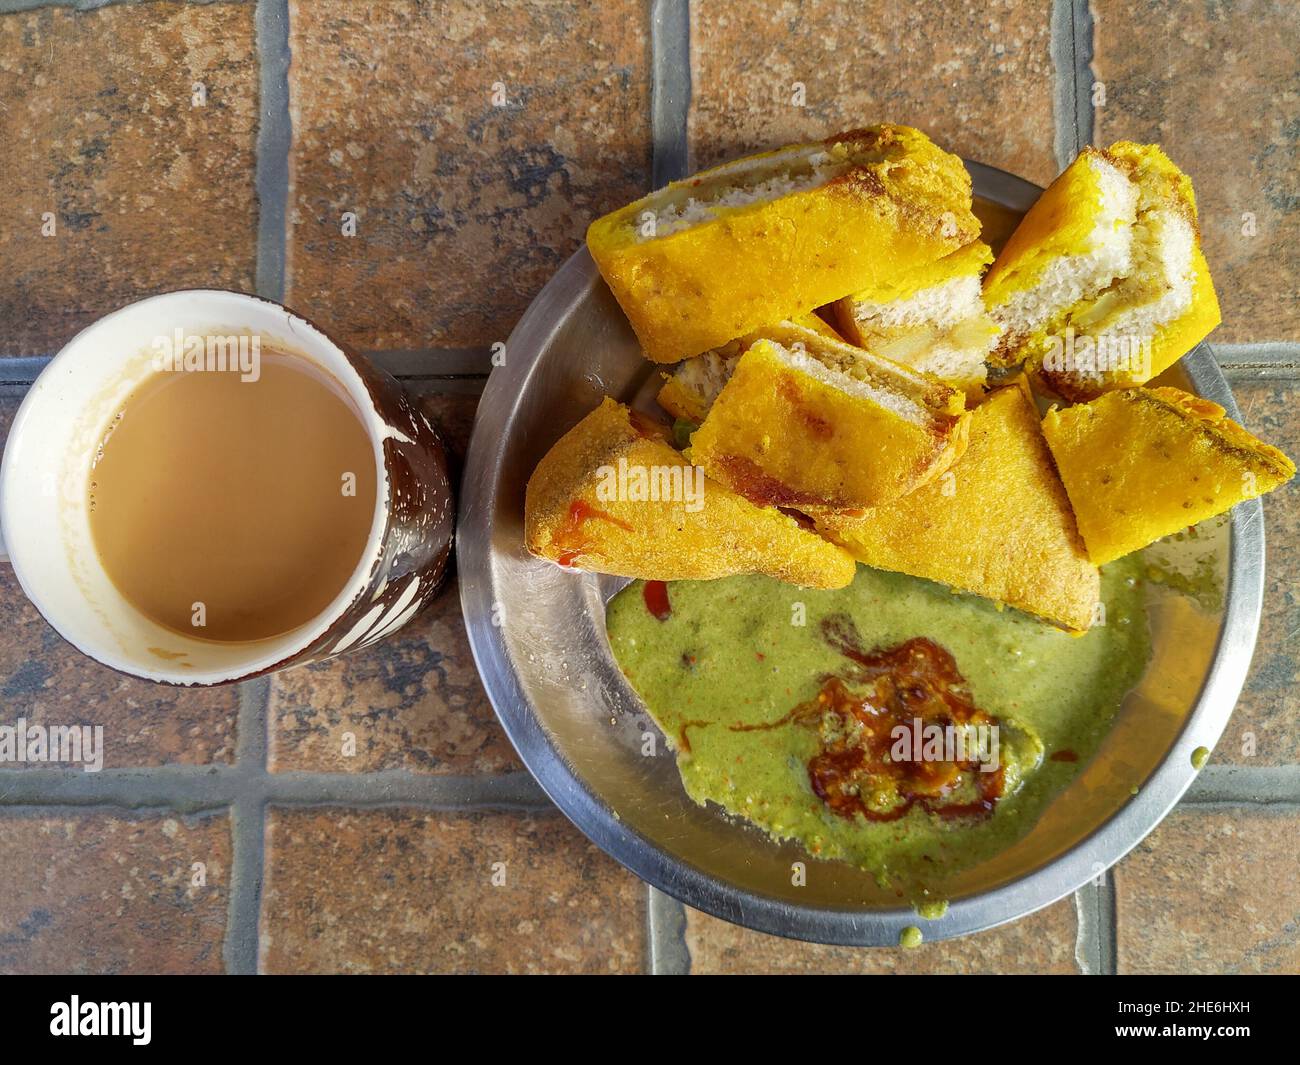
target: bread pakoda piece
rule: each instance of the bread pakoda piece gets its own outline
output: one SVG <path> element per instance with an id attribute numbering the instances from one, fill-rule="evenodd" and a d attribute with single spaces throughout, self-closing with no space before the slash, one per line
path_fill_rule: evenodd
<path id="1" fill-rule="evenodd" d="M 1208 334 L 1220 321 L 1219 306 L 1201 248 L 1192 183 L 1157 146 L 1118 142 L 1106 149 L 1086 148 L 1028 212 L 984 279 L 984 293 L 991 315 L 1005 329 L 993 359 L 1003 366 L 1025 361 L 1037 384 L 1072 401 L 1092 398 L 1108 390 L 1141 384 L 1163 371 Z"/>
<path id="2" fill-rule="evenodd" d="M 979 223 L 971 211 L 971 181 L 960 159 L 936 147 L 923 133 L 905 126 L 879 125 L 731 162 L 670 185 L 593 222 L 587 233 L 588 249 L 651 360 L 670 363 L 708 351 L 769 324 L 799 315 L 962 247 L 979 235 Z"/>
<path id="3" fill-rule="evenodd" d="M 1223 407 L 1172 387 L 1113 391 L 1089 403 L 1049 411 L 1043 423 L 1044 434 L 1066 488 L 1091 560 L 1102 565 L 1286 483 L 1296 473 L 1296 465 L 1278 449 L 1263 443 L 1226 416 Z"/>
<path id="4" fill-rule="evenodd" d="M 773 328 L 744 353 L 691 441 L 691 456 L 712 477 L 755 502 L 803 509 L 869 507 L 894 499 L 931 479 L 950 465 L 965 444 L 967 421 L 962 394 L 941 381 L 789 323 Z"/>
<path id="5" fill-rule="evenodd" d="M 981 241 L 975 241 L 943 258 L 915 268 L 876 287 L 844 297 L 833 305 L 833 319 L 840 334 L 850 343 L 935 376 L 965 391 L 974 400 L 982 396 L 987 374 L 986 360 L 1002 330 L 984 310 L 980 276 L 994 257 L 991 248 Z"/>
<path id="6" fill-rule="evenodd" d="M 767 335 L 770 330 L 759 330 L 745 337 L 736 339 L 721 347 L 683 361 L 669 374 L 664 374 L 665 382 L 657 396 L 658 403 L 674 417 L 698 424 L 704 420 L 710 406 L 730 377 L 741 354 L 757 340 Z M 788 324 L 813 331 L 827 339 L 842 343 L 842 338 L 817 314 L 810 313 L 794 317 Z"/>
<path id="7" fill-rule="evenodd" d="M 996 390 L 972 412 L 969 443 L 960 459 L 944 475 L 893 503 L 860 514 L 818 514 L 817 528 L 868 565 L 929 579 L 1018 608 L 1074 633 L 1090 628 L 1100 596 L 1099 572 L 1087 557 L 1066 495 L 1041 432 L 1037 409 L 1022 377 L 1017 383 Z"/>
<path id="8" fill-rule="evenodd" d="M 537 466 L 526 487 L 525 542 L 532 554 L 577 569 L 654 580 L 710 579 L 737 574 L 760 573 L 810 588 L 840 588 L 851 582 L 856 567 L 851 557 L 776 509 L 757 507 L 705 476 L 664 440 L 665 428 L 608 398 L 556 443 Z"/>

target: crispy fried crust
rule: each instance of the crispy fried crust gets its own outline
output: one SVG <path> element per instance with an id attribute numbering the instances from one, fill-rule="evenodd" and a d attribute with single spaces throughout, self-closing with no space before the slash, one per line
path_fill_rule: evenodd
<path id="1" fill-rule="evenodd" d="M 1296 465 L 1279 450 L 1263 443 L 1226 416 L 1222 407 L 1177 389 L 1165 387 L 1112 392 L 1086 404 L 1048 412 L 1042 428 L 1070 497 L 1091 560 L 1104 564 L 1279 486 L 1294 476 Z"/>
<path id="2" fill-rule="evenodd" d="M 714 478 L 756 503 L 804 508 L 856 508 L 879 505 L 922 485 L 948 467 L 965 446 L 967 421 L 962 394 L 938 381 L 841 344 L 833 344 L 805 331 L 797 335 L 787 326 L 772 331 L 782 345 L 802 344 L 813 362 L 829 361 L 841 348 L 857 367 L 872 367 L 871 386 L 893 397 L 907 396 L 921 404 L 924 419 L 918 424 L 872 399 L 790 365 L 771 340 L 759 340 L 742 355 L 732 376 L 692 439 L 691 456 Z"/>
<path id="3" fill-rule="evenodd" d="M 664 375 L 665 381 L 657 395 L 657 401 L 662 408 L 673 417 L 697 424 L 701 423 L 707 414 L 709 404 L 704 396 L 697 391 L 689 387 L 674 375 Z"/>
<path id="4" fill-rule="evenodd" d="M 711 579 L 735 574 L 760 573 L 806 587 L 839 588 L 851 582 L 856 565 L 849 555 L 775 509 L 757 507 L 713 481 L 703 480 L 702 507 L 693 510 L 690 499 L 657 502 L 602 490 L 622 465 L 633 478 L 636 471 L 679 470 L 678 478 L 690 477 L 691 465 L 662 438 L 663 427 L 651 424 L 608 398 L 555 444 L 538 465 L 527 485 L 525 505 L 525 543 L 533 555 L 579 569 L 654 580 Z"/>
<path id="5" fill-rule="evenodd" d="M 1173 206 L 1194 229 L 1199 243 L 1200 235 L 1194 191 L 1190 178 L 1179 169 L 1158 145 L 1119 140 L 1100 152 L 1105 158 L 1128 173 L 1132 180 L 1163 185 L 1162 199 Z"/>
<path id="6" fill-rule="evenodd" d="M 593 222 L 586 237 L 593 259 L 630 321 L 649 359 L 673 363 L 719 346 L 768 324 L 801 314 L 960 248 L 977 236 L 981 225 L 971 212 L 970 179 L 958 158 L 937 148 L 923 133 L 905 126 L 880 125 L 831 137 L 819 145 L 796 145 L 710 170 L 674 184 Z M 743 187 L 816 150 L 851 158 L 848 170 L 824 184 L 717 210 L 713 217 L 659 237 L 639 239 L 638 220 L 659 215 L 700 190 L 734 182 Z"/>
<path id="7" fill-rule="evenodd" d="M 698 424 L 706 417 L 711 399 L 690 386 L 675 374 L 663 374 L 665 382 L 657 395 L 657 401 L 662 408 L 674 417 Z M 817 314 L 809 313 L 791 318 L 791 324 L 810 330 L 829 340 L 843 343 L 839 334 Z M 714 351 L 718 354 L 734 360 L 757 339 L 767 335 L 770 330 L 760 329 L 753 334 L 733 341 Z"/>
<path id="8" fill-rule="evenodd" d="M 1075 633 L 1089 628 L 1099 599 L 1099 571 L 1087 559 L 1066 496 L 1041 433 L 1037 411 L 1023 380 L 994 392 L 972 413 L 969 443 L 963 456 L 943 476 L 892 503 L 861 514 L 818 515 L 817 527 L 868 565 L 930 579 L 1010 605 Z"/>

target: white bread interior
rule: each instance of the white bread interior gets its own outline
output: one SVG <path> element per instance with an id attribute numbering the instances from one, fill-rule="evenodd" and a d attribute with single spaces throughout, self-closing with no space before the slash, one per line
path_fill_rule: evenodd
<path id="1" fill-rule="evenodd" d="M 1149 186 L 1141 186 L 1136 220 L 1133 228 L 1132 265 L 1127 274 L 1092 303 L 1074 310 L 1070 320 L 1078 331 L 1090 332 L 1097 327 L 1104 327 L 1107 332 L 1150 336 L 1161 326 L 1183 315 L 1191 305 L 1193 295 L 1196 234 L 1188 219 L 1170 203 L 1155 195 Z"/>
<path id="2" fill-rule="evenodd" d="M 848 170 L 854 160 L 844 145 L 836 145 L 829 151 L 821 144 L 795 146 L 766 155 L 736 161 L 710 170 L 692 189 L 693 195 L 685 196 L 656 209 L 654 229 L 643 228 L 635 218 L 632 222 L 640 242 L 662 238 L 712 219 L 720 210 L 775 200 L 792 193 L 820 187 Z M 664 189 L 665 199 L 672 193 Z"/>
<path id="3" fill-rule="evenodd" d="M 1055 318 L 1082 300 L 1094 298 L 1117 279 L 1128 274 L 1132 268 L 1134 228 L 1138 202 L 1138 189 L 1123 170 L 1100 155 L 1088 155 L 1088 164 L 1099 171 L 1101 198 L 1094 206 L 1095 221 L 1084 248 L 1077 254 L 1059 257 L 1052 262 L 1033 286 L 1011 294 L 1007 301 L 991 309 L 994 318 L 1010 336 L 1024 336 L 1043 328 Z"/>
<path id="4" fill-rule="evenodd" d="M 740 354 L 740 344 L 729 345 L 724 349 L 716 349 L 684 361 L 677 366 L 673 374 L 680 384 L 700 397 L 705 408 L 711 406 L 731 376 Z"/>
<path id="5" fill-rule="evenodd" d="M 852 305 L 853 318 L 867 348 L 874 353 L 931 374 L 967 390 L 981 386 L 986 378 L 985 360 L 994 347 L 1001 331 L 986 315 L 978 272 L 949 279 L 906 297 L 883 303 L 856 300 Z"/>
<path id="6" fill-rule="evenodd" d="M 1127 172 L 1100 155 L 1092 155 L 1088 163 L 1100 171 L 1102 194 L 1087 253 L 1062 257 L 1052 262 L 1040 281 L 990 311 L 1009 336 L 1026 336 L 1043 329 L 1063 337 L 1069 330 L 1076 335 L 1113 338 L 1151 338 L 1163 326 L 1187 313 L 1193 300 L 1196 232 L 1183 207 L 1169 198 L 1159 181 L 1134 181 Z M 1080 385 L 1100 385 L 1105 375 L 1101 369 L 1076 365 L 1063 374 Z"/>
<path id="7" fill-rule="evenodd" d="M 862 364 L 854 363 L 843 366 L 831 366 L 805 351 L 793 350 L 772 339 L 772 345 L 780 362 L 790 369 L 804 374 L 827 386 L 837 389 L 855 398 L 868 400 L 890 411 L 913 424 L 922 426 L 929 425 L 932 416 L 926 408 L 905 392 L 896 387 L 890 387 L 888 382 L 879 382 Z"/>

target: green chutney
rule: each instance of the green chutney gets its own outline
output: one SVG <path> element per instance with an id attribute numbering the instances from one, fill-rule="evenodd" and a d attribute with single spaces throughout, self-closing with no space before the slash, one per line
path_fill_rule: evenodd
<path id="1" fill-rule="evenodd" d="M 779 840 L 796 840 L 813 856 L 850 862 L 886 881 L 918 875 L 936 862 L 959 869 L 993 855 L 1027 832 L 1054 795 L 1067 785 L 1100 744 L 1126 692 L 1138 683 L 1150 656 L 1150 639 L 1143 604 L 1141 560 L 1132 555 L 1102 569 L 1103 622 L 1077 637 L 1020 613 L 921 579 L 859 566 L 854 583 L 835 592 L 801 589 L 761 576 L 651 586 L 637 580 L 609 602 L 606 625 L 614 657 L 675 752 L 685 790 L 696 803 L 715 803 Z M 816 697 L 826 677 L 844 674 L 846 658 L 823 634 L 822 620 L 839 616 L 850 618 L 864 648 L 892 648 L 918 636 L 935 642 L 953 656 L 977 708 L 1036 734 L 1044 747 L 1042 760 L 983 818 L 946 818 L 918 805 L 896 820 L 880 821 L 833 812 L 813 789 L 807 768 L 820 749 L 817 731 L 790 719 L 792 709 Z"/>

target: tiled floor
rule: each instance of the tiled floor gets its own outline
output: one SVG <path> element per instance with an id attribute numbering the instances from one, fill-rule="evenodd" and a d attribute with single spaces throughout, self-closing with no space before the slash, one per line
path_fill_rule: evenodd
<path id="1" fill-rule="evenodd" d="M 0 0 L 0 181 L 9 201 L 0 223 L 0 431 L 44 358 L 87 321 L 125 301 L 162 289 L 211 284 L 279 296 L 406 378 L 462 457 L 491 344 L 505 338 L 528 301 L 581 240 L 587 221 L 692 161 L 703 166 L 745 149 L 884 119 L 920 124 L 953 150 L 1046 182 L 1082 142 L 1159 138 L 1194 177 L 1226 319 L 1213 340 L 1251 428 L 1300 453 L 1300 366 L 1298 14 L 1281 0 L 1182 5 L 1066 0 L 833 4 L 829 0 L 652 2 L 338 0 L 56 5 Z M 454 585 L 415 625 L 360 654 L 230 689 L 194 693 L 141 685 L 84 661 L 51 632 L 0 568 L 0 722 L 100 722 L 110 736 L 104 772 L 0 767 L 0 972 L 420 971 L 585 972 L 1279 972 L 1300 970 L 1300 592 L 1292 548 L 1300 532 L 1294 484 L 1266 500 L 1269 561 L 1263 628 L 1250 682 L 1214 759 L 1182 806 L 1102 882 L 1010 926 L 909 952 L 808 946 L 750 932 L 681 907 L 608 860 L 547 804 L 496 724 L 467 649 Z"/>

